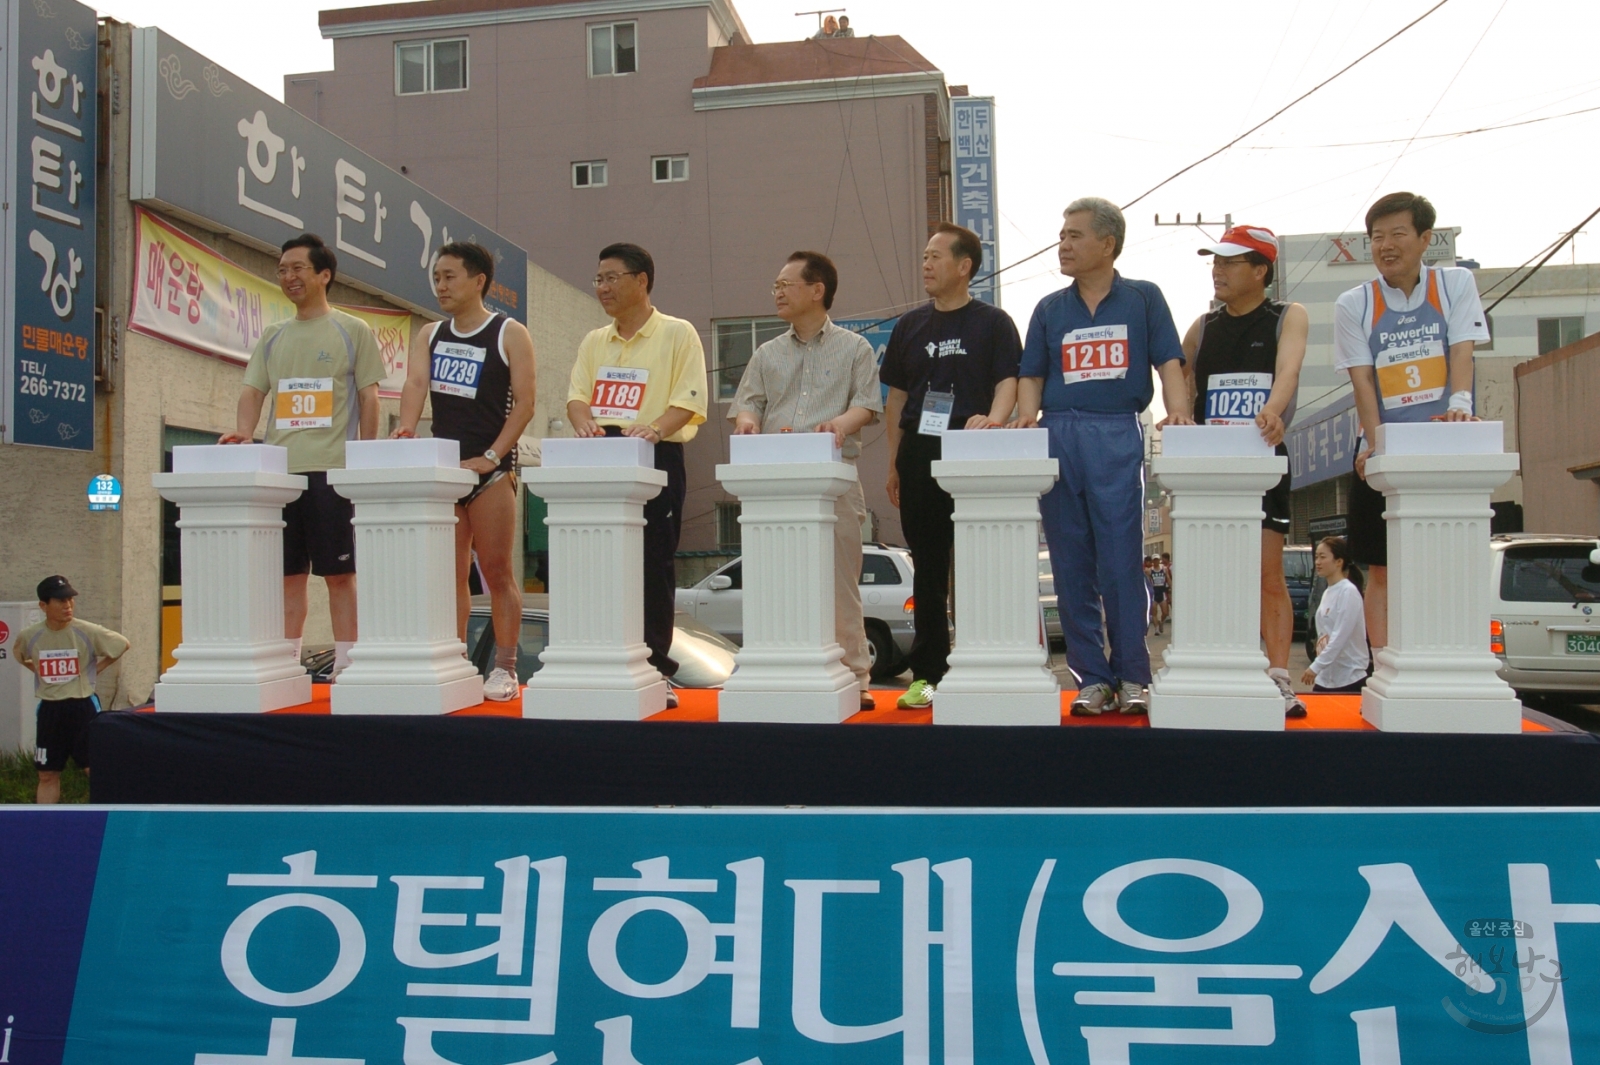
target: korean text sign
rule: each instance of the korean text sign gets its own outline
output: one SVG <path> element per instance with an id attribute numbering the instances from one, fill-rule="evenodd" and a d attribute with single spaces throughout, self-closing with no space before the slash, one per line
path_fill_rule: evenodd
<path id="1" fill-rule="evenodd" d="M 70 0 L 43 3 L 12 3 L 6 32 L 11 56 L 7 114 L 8 210 L 4 217 L 11 262 L 6 291 L 4 439 L 9 442 L 76 450 L 94 449 L 96 257 L 97 87 L 97 22 L 94 10 Z"/>
<path id="2" fill-rule="evenodd" d="M 116 809 L 0 813 L 0 845 L 15 858 L 0 908 L 8 945 L 0 980 L 17 1036 L 34 1049 L 66 1046 L 64 1062 L 171 1061 L 209 1065 L 300 1061 L 444 1065 L 815 1062 L 1118 1065 L 1155 1062 L 1556 1065 L 1600 1041 L 1600 811 L 1057 812 L 218 810 Z"/>
<path id="3" fill-rule="evenodd" d="M 1333 403 L 1297 421 L 1287 436 L 1293 489 L 1297 489 L 1351 472 L 1355 455 L 1360 441 L 1360 423 L 1353 394 L 1348 394 Z"/>
<path id="4" fill-rule="evenodd" d="M 430 269 L 439 248 L 452 240 L 474 240 L 495 255 L 495 278 L 485 302 L 519 321 L 526 321 L 527 254 L 523 249 L 159 29 L 134 30 L 130 198 L 184 213 L 273 248 L 305 230 L 319 234 L 337 253 L 339 274 L 421 309 L 435 308 Z"/>
<path id="5" fill-rule="evenodd" d="M 978 234 L 983 252 L 983 264 L 976 276 L 981 279 L 999 269 L 997 186 L 995 163 L 994 119 L 995 103 L 992 97 L 952 97 L 953 215 L 956 223 Z M 971 296 L 999 306 L 999 287 L 995 279 L 985 279 L 971 285 Z"/>

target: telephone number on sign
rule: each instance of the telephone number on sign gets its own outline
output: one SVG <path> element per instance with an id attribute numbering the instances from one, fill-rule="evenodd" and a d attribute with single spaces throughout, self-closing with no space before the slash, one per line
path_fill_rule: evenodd
<path id="1" fill-rule="evenodd" d="M 74 402 L 87 402 L 87 390 L 84 384 L 24 375 L 19 379 L 19 393 L 23 395 L 31 395 Z"/>

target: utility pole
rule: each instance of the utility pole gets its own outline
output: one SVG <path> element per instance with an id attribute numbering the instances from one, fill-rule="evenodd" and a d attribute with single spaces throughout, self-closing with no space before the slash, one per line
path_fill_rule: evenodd
<path id="1" fill-rule="evenodd" d="M 1196 214 L 1191 222 L 1185 222 L 1180 213 L 1173 215 L 1173 221 L 1163 223 L 1159 214 L 1155 215 L 1154 226 L 1161 227 L 1190 226 L 1196 228 L 1201 228 L 1208 225 L 1216 226 L 1217 222 L 1204 222 L 1201 212 Z M 1225 230 L 1233 226 L 1231 213 L 1226 213 L 1222 224 Z"/>

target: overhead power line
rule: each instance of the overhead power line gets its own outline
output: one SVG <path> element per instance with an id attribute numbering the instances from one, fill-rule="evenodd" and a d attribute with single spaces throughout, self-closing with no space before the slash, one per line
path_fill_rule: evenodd
<path id="1" fill-rule="evenodd" d="M 1331 149 L 1364 146 L 1378 146 L 1408 142 L 1414 140 L 1433 140 L 1454 138 L 1534 124 L 1600 111 L 1600 106 L 1596 106 L 1552 115 L 1452 132 L 1416 136 L 1412 138 L 1403 138 L 1307 145 L 1256 145 L 1247 150 L 1254 151 L 1301 150 Z"/>
<path id="2" fill-rule="evenodd" d="M 1533 276 L 1586 225 L 1600 214 L 1600 206 L 1574 227 L 1541 258 L 1531 271 L 1497 299 L 1484 313 L 1489 314 L 1502 302 L 1508 298 Z"/>

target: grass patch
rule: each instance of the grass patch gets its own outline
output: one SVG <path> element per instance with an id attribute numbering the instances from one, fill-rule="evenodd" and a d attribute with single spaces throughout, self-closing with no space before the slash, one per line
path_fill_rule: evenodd
<path id="1" fill-rule="evenodd" d="M 38 777 L 31 750 L 0 751 L 0 804 L 34 804 Z M 87 803 L 89 798 L 88 776 L 75 762 L 70 760 L 62 776 L 62 789 L 61 802 L 66 803 Z"/>

